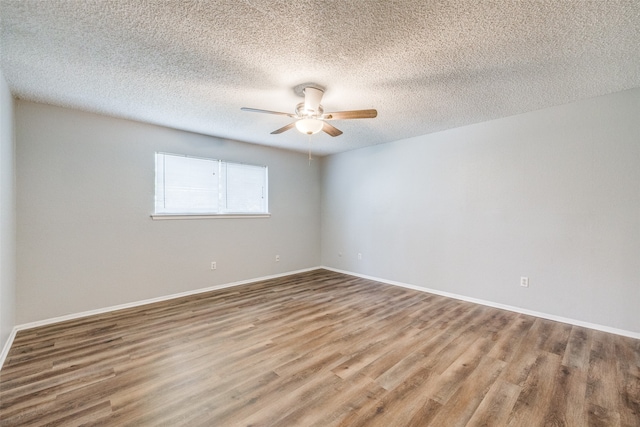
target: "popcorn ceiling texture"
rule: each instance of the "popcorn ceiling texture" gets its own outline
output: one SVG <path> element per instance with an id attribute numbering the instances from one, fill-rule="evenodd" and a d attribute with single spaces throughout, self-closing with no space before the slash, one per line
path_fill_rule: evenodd
<path id="1" fill-rule="evenodd" d="M 331 122 L 345 133 L 336 139 L 321 133 L 310 138 L 314 154 L 324 155 L 494 119 L 640 86 L 640 0 L 350 0 L 247 0 L 199 1 L 171 0 L 0 0 L 1 66 L 12 92 L 18 98 L 68 107 L 232 139 L 302 151 L 308 150 L 308 137 L 292 130 L 280 135 L 268 134 L 291 120 L 287 117 L 240 112 L 242 106 L 293 113 L 300 99 L 292 89 L 303 82 L 314 82 L 327 88 L 322 103 L 326 111 L 377 108 L 379 118 Z"/>

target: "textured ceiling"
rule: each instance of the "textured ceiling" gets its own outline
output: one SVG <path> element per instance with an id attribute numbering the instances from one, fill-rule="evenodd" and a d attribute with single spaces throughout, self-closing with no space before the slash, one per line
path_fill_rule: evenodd
<path id="1" fill-rule="evenodd" d="M 204 134 L 303 151 L 308 150 L 308 137 L 292 130 L 277 136 L 269 133 L 291 121 L 288 117 L 241 112 L 240 106 L 291 112 L 300 100 L 293 87 L 311 81 L 327 88 L 322 103 L 326 111 L 377 108 L 378 118 L 331 122 L 345 133 L 335 139 L 323 133 L 311 137 L 312 152 L 322 155 L 405 138 L 525 112 L 640 86 L 640 0 L 426 0 L 408 1 L 372 0 L 287 0 L 159 1 L 125 0 L 0 0 L 1 68 L 15 97 L 173 127 Z"/>

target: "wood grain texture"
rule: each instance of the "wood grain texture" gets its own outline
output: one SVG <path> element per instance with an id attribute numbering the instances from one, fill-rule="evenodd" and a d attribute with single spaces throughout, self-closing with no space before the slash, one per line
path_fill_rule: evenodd
<path id="1" fill-rule="evenodd" d="M 0 426 L 86 425 L 99 426 L 591 426 L 640 426 L 640 341 L 317 269 L 311 272 L 191 296 L 18 332 L 0 376 Z"/>

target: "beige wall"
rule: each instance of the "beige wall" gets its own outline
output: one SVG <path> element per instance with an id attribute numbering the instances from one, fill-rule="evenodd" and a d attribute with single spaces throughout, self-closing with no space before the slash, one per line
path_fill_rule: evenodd
<path id="1" fill-rule="evenodd" d="M 306 155 L 232 141 L 35 103 L 18 101 L 16 105 L 18 242 L 17 263 L 17 323 L 25 323 L 223 284 L 318 266 L 320 261 L 319 216 L 320 209 L 319 166 L 316 161 L 309 165 Z M 161 151 L 269 166 L 269 202 L 272 218 L 154 221 L 150 219 L 154 204 L 154 154 Z M 210 271 L 210 261 L 217 261 L 217 271 Z M 276 253 L 282 261 L 275 262 Z"/>

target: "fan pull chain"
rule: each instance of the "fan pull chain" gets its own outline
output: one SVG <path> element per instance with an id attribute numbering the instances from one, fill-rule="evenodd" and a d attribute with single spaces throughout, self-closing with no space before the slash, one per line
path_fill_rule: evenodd
<path id="1" fill-rule="evenodd" d="M 311 152 L 311 134 L 309 134 L 308 136 L 308 140 L 309 158 L 309 167 L 311 164 L 311 159 L 312 161 Z"/>

